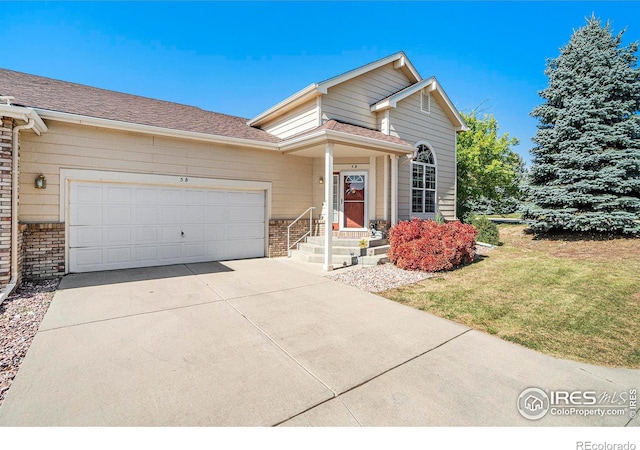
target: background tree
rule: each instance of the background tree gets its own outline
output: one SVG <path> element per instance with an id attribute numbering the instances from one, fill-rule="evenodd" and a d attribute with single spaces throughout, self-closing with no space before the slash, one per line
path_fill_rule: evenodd
<path id="1" fill-rule="evenodd" d="M 524 164 L 521 157 L 511 148 L 519 143 L 518 139 L 509 137 L 508 133 L 498 135 L 498 123 L 492 115 L 485 115 L 480 119 L 474 110 L 471 114 L 460 113 L 471 130 L 458 135 L 457 148 L 457 217 L 462 218 L 475 209 L 482 208 L 487 212 L 486 208 L 502 213 L 513 207 L 520 195 L 519 185 L 524 169 Z"/>
<path id="2" fill-rule="evenodd" d="M 523 215 L 535 233 L 565 230 L 584 232 L 609 232 L 627 234 L 640 233 L 640 121 L 638 114 L 640 107 L 640 70 L 636 67 L 638 42 L 621 48 L 622 32 L 614 36 L 609 22 L 603 28 L 600 21 L 592 16 L 584 27 L 574 32 L 568 44 L 562 48 L 557 58 L 548 60 L 545 73 L 549 78 L 549 86 L 539 93 L 545 102 L 530 113 L 541 120 L 533 142 L 537 145 L 531 151 L 533 156 L 527 192 L 531 204 L 523 208 Z"/>

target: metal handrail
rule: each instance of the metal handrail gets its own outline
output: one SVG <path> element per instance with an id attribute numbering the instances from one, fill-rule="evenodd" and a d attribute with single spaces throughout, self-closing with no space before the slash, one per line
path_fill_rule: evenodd
<path id="1" fill-rule="evenodd" d="M 291 248 L 302 240 L 308 236 L 312 236 L 313 224 L 312 214 L 315 207 L 310 207 L 297 217 L 291 224 L 287 226 L 287 253 L 288 257 L 291 257 Z M 305 215 L 309 212 L 309 231 L 307 232 L 292 244 L 290 244 L 290 231 L 292 226 L 299 221 Z"/>

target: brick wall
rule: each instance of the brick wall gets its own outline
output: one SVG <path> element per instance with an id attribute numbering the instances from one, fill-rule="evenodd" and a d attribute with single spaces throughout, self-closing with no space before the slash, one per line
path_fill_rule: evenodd
<path id="1" fill-rule="evenodd" d="M 269 257 L 276 257 L 287 256 L 287 227 L 292 223 L 294 219 L 273 219 L 269 221 Z M 309 219 L 300 219 L 291 229 L 291 242 L 293 243 L 303 235 L 309 231 Z M 313 219 L 313 234 L 317 236 L 317 231 L 320 227 L 318 219 Z"/>
<path id="2" fill-rule="evenodd" d="M 65 267 L 65 223 L 28 223 L 24 225 L 23 243 L 23 259 L 22 272 L 24 280 L 54 278 L 64 275 Z"/>
<path id="3" fill-rule="evenodd" d="M 2 117 L 0 124 L 0 289 L 4 288 L 11 278 L 11 209 L 12 187 L 12 134 L 14 125 L 14 121 L 10 118 Z"/>

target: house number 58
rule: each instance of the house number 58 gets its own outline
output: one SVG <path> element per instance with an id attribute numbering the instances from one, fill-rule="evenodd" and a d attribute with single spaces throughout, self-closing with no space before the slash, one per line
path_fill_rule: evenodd
<path id="1" fill-rule="evenodd" d="M 188 178 L 186 177 L 180 177 L 179 179 L 181 183 L 185 183 L 188 182 Z"/>

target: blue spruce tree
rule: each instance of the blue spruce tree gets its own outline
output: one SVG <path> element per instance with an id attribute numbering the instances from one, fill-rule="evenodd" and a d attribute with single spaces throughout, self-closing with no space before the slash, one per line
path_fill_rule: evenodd
<path id="1" fill-rule="evenodd" d="M 533 157 L 527 192 L 530 203 L 523 208 L 523 217 L 535 233 L 560 231 L 608 233 L 634 235 L 640 233 L 640 84 L 640 71 L 637 67 L 637 42 L 622 48 L 621 43 L 624 31 L 614 36 L 609 22 L 603 27 L 599 19 L 592 16 L 584 27 L 577 30 L 557 58 L 548 60 L 545 73 L 549 79 L 549 86 L 539 93 L 545 102 L 533 110 L 531 115 L 538 118 L 540 122 L 534 141 L 536 145 L 531 151 Z"/>

